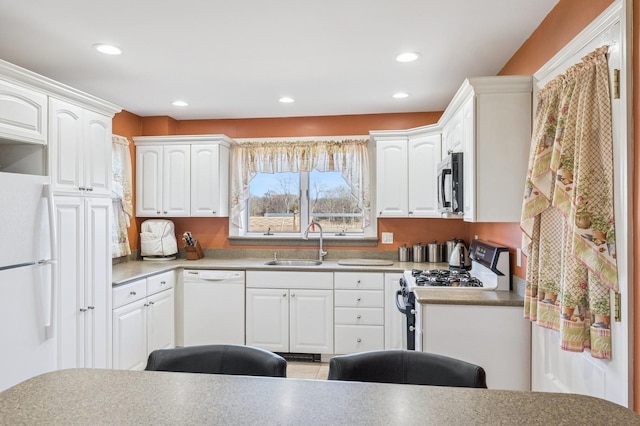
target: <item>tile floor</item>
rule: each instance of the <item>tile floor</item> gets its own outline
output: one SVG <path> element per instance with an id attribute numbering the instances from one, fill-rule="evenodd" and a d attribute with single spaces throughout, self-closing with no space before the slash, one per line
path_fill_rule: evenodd
<path id="1" fill-rule="evenodd" d="M 290 378 L 306 379 L 319 380 L 327 380 L 329 368 L 329 363 L 313 362 L 287 361 L 287 377 Z"/>

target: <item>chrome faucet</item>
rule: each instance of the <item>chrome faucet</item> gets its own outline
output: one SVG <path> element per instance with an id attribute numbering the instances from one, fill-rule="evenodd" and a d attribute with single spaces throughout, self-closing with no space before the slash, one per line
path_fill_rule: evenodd
<path id="1" fill-rule="evenodd" d="M 319 255 L 318 259 L 319 261 L 323 261 L 323 257 L 327 255 L 327 252 L 323 250 L 323 232 L 322 228 L 320 224 L 314 221 L 312 221 L 307 227 L 304 233 L 303 238 L 304 240 L 308 240 L 309 229 L 314 225 L 318 227 L 320 229 L 319 246 Z"/>

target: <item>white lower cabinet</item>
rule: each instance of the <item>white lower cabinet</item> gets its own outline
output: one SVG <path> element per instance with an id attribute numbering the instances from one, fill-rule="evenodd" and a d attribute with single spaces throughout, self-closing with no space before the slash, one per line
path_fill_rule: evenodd
<path id="1" fill-rule="evenodd" d="M 518 390 L 530 391 L 531 351 L 531 324 L 523 319 L 521 306 L 492 306 L 470 305 L 421 304 L 417 310 L 416 322 L 421 333 L 416 332 L 416 350 L 440 354 L 463 360 L 483 367 L 487 376 L 487 386 L 491 389 Z"/>
<path id="2" fill-rule="evenodd" d="M 260 347 L 275 352 L 329 354 L 333 353 L 333 273 L 327 272 L 247 271 L 246 280 L 246 345 Z"/>
<path id="3" fill-rule="evenodd" d="M 354 272 L 336 272 L 334 277 L 335 283 L 335 353 L 343 354 L 374 350 L 385 349 L 384 315 L 384 274 L 380 273 Z"/>
<path id="4" fill-rule="evenodd" d="M 146 365 L 148 356 L 153 350 L 175 347 L 175 305 L 174 301 L 175 271 L 171 271 L 113 288 L 113 369 L 120 369 L 143 370 Z"/>

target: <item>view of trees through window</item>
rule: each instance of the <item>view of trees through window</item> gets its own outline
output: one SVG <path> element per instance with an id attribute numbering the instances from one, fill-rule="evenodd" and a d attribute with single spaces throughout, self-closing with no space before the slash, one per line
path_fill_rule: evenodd
<path id="1" fill-rule="evenodd" d="M 357 199 L 351 194 L 350 187 L 339 172 L 319 172 L 315 170 L 311 172 L 291 173 L 258 173 L 250 183 L 250 193 L 248 213 L 249 232 L 258 233 L 301 233 L 311 221 L 315 221 L 321 225 L 324 232 L 341 233 L 362 233 L 362 211 L 358 206 Z"/>

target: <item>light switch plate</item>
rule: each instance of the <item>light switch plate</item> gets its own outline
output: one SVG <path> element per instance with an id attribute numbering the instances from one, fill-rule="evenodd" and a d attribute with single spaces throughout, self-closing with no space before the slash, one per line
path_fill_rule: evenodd
<path id="1" fill-rule="evenodd" d="M 393 244 L 393 233 L 391 232 L 382 232 L 382 244 Z"/>
<path id="2" fill-rule="evenodd" d="M 521 248 L 517 248 L 516 251 L 517 252 L 516 257 L 516 265 L 517 267 L 521 267 L 521 262 L 522 252 Z"/>

